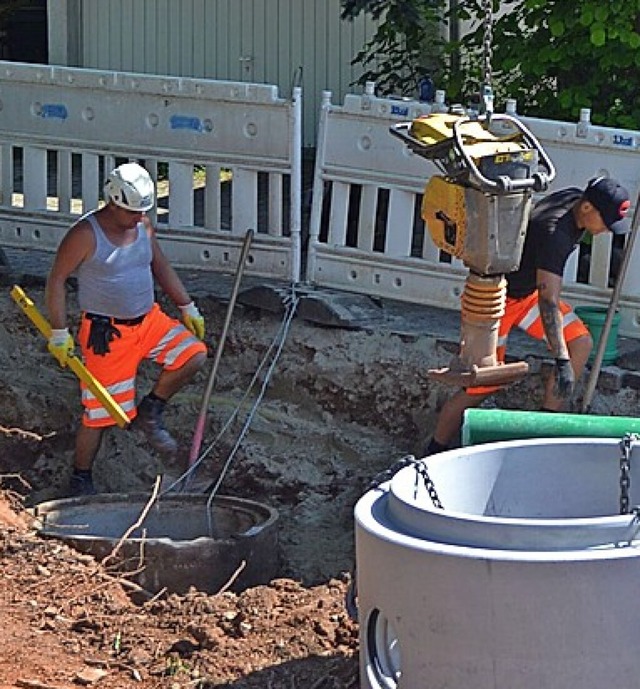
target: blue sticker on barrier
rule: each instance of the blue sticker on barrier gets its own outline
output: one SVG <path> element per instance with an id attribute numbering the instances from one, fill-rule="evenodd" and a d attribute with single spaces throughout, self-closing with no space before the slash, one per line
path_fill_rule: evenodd
<path id="1" fill-rule="evenodd" d="M 179 115 L 173 115 L 170 119 L 170 125 L 171 129 L 189 129 L 195 131 L 203 131 L 203 126 L 201 121 L 198 117 Z"/>
<path id="2" fill-rule="evenodd" d="M 394 115 L 399 115 L 404 117 L 407 116 L 409 112 L 409 108 L 405 106 L 393 105 L 391 107 L 391 114 Z"/>
<path id="3" fill-rule="evenodd" d="M 41 117 L 46 118 L 66 119 L 68 116 L 68 112 L 66 106 L 63 104 L 43 104 L 41 108 Z"/>
<path id="4" fill-rule="evenodd" d="M 633 136 L 625 136 L 618 134 L 613 134 L 613 144 L 616 145 L 628 147 L 634 147 L 634 140 Z"/>

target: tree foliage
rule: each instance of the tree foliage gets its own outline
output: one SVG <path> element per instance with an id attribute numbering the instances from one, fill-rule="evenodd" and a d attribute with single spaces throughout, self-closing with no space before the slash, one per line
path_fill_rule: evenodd
<path id="1" fill-rule="evenodd" d="M 369 12 L 375 20 L 384 17 L 370 42 L 355 56 L 353 62 L 363 65 L 364 70 L 359 82 L 376 81 L 379 92 L 389 95 L 414 96 L 420 78 L 439 71 L 439 59 L 446 48 L 439 29 L 444 21 L 447 0 L 395 0 L 391 3 L 386 0 L 343 0 L 343 18 L 354 17 L 364 11 Z"/>
<path id="2" fill-rule="evenodd" d="M 490 46 L 485 41 L 485 2 L 481 0 L 450 0 L 444 3 L 425 0 L 343 0 L 343 16 L 348 17 L 366 11 L 381 20 L 380 29 L 372 41 L 354 60 L 365 65 L 368 80 L 376 81 L 384 87 L 392 73 L 394 81 L 400 74 L 405 79 L 401 92 L 415 91 L 416 76 L 425 71 L 424 37 L 430 30 L 432 35 L 456 20 L 464 21 L 472 29 L 458 40 L 447 35 L 430 44 L 436 51 L 428 56 L 429 68 L 439 88 L 446 89 L 448 101 L 466 102 L 483 81 L 487 49 L 491 67 L 491 80 L 498 104 L 508 97 L 517 99 L 519 111 L 531 115 L 560 119 L 577 119 L 581 108 L 591 108 L 594 123 L 638 129 L 640 125 L 640 94 L 637 84 L 640 73 L 640 0 L 505 0 L 493 3 Z M 397 54 L 404 41 L 404 64 Z"/>

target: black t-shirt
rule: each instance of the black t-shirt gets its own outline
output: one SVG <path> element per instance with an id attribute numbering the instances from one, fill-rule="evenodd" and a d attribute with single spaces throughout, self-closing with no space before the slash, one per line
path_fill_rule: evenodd
<path id="1" fill-rule="evenodd" d="M 529 295 L 536 290 L 536 271 L 542 269 L 562 277 L 567 259 L 580 240 L 584 230 L 576 226 L 572 208 L 584 193 L 578 188 L 568 188 L 550 194 L 537 203 L 531 211 L 526 236 L 519 268 L 506 276 L 508 284 L 507 293 L 510 297 L 521 298 Z"/>

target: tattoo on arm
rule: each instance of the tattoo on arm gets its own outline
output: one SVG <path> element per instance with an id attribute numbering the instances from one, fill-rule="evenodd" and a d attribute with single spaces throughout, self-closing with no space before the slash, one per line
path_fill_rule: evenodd
<path id="1" fill-rule="evenodd" d="M 539 299 L 539 309 L 543 327 L 549 346 L 555 357 L 560 358 L 569 358 L 568 353 L 567 346 L 564 340 L 562 318 L 562 314 L 556 303 L 543 299 Z"/>

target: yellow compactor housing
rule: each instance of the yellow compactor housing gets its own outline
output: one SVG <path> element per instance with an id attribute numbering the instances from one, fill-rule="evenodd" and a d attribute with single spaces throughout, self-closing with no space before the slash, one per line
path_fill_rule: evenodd
<path id="1" fill-rule="evenodd" d="M 448 384 L 465 387 L 479 385 L 502 385 L 522 378 L 528 370 L 527 362 L 501 363 L 497 357 L 499 322 L 503 315 L 506 296 L 505 274 L 518 268 L 524 243 L 533 192 L 545 190 L 556 174 L 554 166 L 535 138 L 520 121 L 508 115 L 493 115 L 480 120 L 454 114 L 435 113 L 420 117 L 409 123 L 397 123 L 391 127 L 391 133 L 402 139 L 413 152 L 433 162 L 443 174 L 429 177 L 424 192 L 421 213 L 434 244 L 442 250 L 462 260 L 469 270 L 461 298 L 461 327 L 460 350 L 449 366 L 429 371 L 429 376 Z"/>
<path id="2" fill-rule="evenodd" d="M 538 169 L 538 151 L 522 133 L 508 122 L 507 134 L 500 136 L 486 128 L 478 120 L 464 119 L 457 115 L 437 113 L 421 116 L 412 121 L 407 131 L 407 136 L 422 147 L 420 154 L 436 162 L 449 178 L 463 184 L 494 193 L 501 191 L 510 192 L 509 186 L 518 180 L 532 179 Z"/>
<path id="3" fill-rule="evenodd" d="M 465 187 L 434 174 L 427 182 L 423 196 L 421 214 L 432 241 L 438 248 L 462 260 L 465 265 L 481 275 L 492 275 L 510 272 L 518 268 L 526 235 L 526 229 L 532 201 L 531 191 L 495 196 L 470 187 Z"/>
<path id="4" fill-rule="evenodd" d="M 467 266 L 482 276 L 513 271 L 519 264 L 533 191 L 544 184 L 544 178 L 538 179 L 539 156 L 537 147 L 509 118 L 501 124 L 504 135 L 500 136 L 477 120 L 444 113 L 435 113 L 415 118 L 403 132 L 396 132 L 409 142 L 414 151 L 436 163 L 444 174 L 430 177 L 425 188 L 421 211 L 433 243 L 442 250 L 462 260 Z"/>

